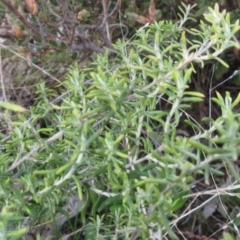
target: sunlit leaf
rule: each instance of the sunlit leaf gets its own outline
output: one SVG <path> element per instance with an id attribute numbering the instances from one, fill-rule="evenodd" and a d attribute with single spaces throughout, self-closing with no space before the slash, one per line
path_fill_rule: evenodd
<path id="1" fill-rule="evenodd" d="M 28 110 L 23 107 L 19 105 L 8 102 L 0 101 L 0 107 L 2 107 L 8 110 L 10 110 L 16 112 L 24 112 Z"/>

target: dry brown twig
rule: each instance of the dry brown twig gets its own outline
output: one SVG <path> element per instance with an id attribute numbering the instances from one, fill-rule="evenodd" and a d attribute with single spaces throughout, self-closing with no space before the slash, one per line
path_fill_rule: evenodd
<path id="1" fill-rule="evenodd" d="M 25 28 L 30 30 L 33 38 L 36 36 L 41 36 L 43 45 L 44 45 L 50 40 L 56 39 L 58 38 L 57 34 L 53 35 L 52 32 L 59 33 L 61 36 L 61 42 L 64 42 L 71 50 L 80 51 L 86 50 L 90 52 L 104 53 L 106 51 L 101 46 L 105 46 L 112 49 L 108 24 L 108 20 L 109 16 L 113 16 L 119 8 L 121 1 L 118 1 L 115 7 L 112 12 L 108 16 L 108 0 L 102 0 L 103 7 L 104 11 L 104 16 L 101 25 L 93 25 L 85 26 L 84 29 L 76 29 L 75 24 L 76 26 L 77 20 L 73 19 L 76 14 L 71 10 L 69 9 L 68 4 L 66 0 L 60 0 L 59 3 L 61 14 L 57 14 L 47 3 L 48 10 L 49 8 L 49 13 L 53 15 L 57 19 L 57 23 L 47 22 L 41 22 L 37 15 L 36 17 L 37 25 L 31 22 L 31 18 L 29 19 L 22 13 L 9 1 L 3 0 L 3 4 L 24 24 Z M 98 32 L 103 41 L 103 45 L 99 46 L 94 42 L 90 40 L 90 38 L 85 35 L 85 30 L 91 29 Z M 55 29 L 50 32 L 43 29 L 43 24 L 44 24 Z"/>
<path id="2" fill-rule="evenodd" d="M 9 10 L 15 14 L 22 23 L 30 29 L 31 29 L 31 30 L 35 35 L 39 36 L 40 34 L 40 33 L 26 18 L 12 5 L 10 1 L 4 0 L 2 0 L 2 2 Z"/>

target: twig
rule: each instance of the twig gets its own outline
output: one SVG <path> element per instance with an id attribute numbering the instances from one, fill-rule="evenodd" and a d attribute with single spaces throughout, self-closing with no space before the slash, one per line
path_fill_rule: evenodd
<path id="1" fill-rule="evenodd" d="M 104 25 L 105 27 L 105 28 L 107 35 L 107 41 L 105 35 L 106 34 L 101 34 L 104 40 L 105 40 L 104 42 L 108 43 L 109 46 L 109 42 L 111 42 L 109 29 L 108 22 L 108 0 L 102 0 L 103 10 L 104 17 L 100 26 L 99 31 L 101 33 L 103 33 L 103 30 L 102 32 Z"/>
<path id="2" fill-rule="evenodd" d="M 25 17 L 17 10 L 17 8 L 12 5 L 10 1 L 4 0 L 2 0 L 2 3 L 12 12 L 16 15 L 23 24 L 32 30 L 32 32 L 38 36 L 40 35 L 40 33 L 33 25 L 29 23 Z"/>
<path id="3" fill-rule="evenodd" d="M 111 13 L 107 16 L 110 17 L 114 15 L 118 12 L 121 5 L 121 0 L 118 0 L 118 1 L 115 6 Z"/>
<path id="4" fill-rule="evenodd" d="M 109 48 L 111 49 L 112 47 L 113 49 L 112 44 L 109 37 L 107 36 L 105 32 L 103 27 L 99 26 L 101 27 L 98 27 L 97 29 L 101 36 L 103 40 L 105 45 Z M 108 29 L 109 31 L 109 28 Z"/>
<path id="5" fill-rule="evenodd" d="M 87 39 L 84 34 L 79 31 L 77 33 L 76 31 L 76 36 L 80 39 L 81 43 L 79 44 L 73 43 L 71 46 L 72 49 L 75 50 L 80 50 L 87 49 L 93 51 L 91 52 L 104 53 L 105 51 L 105 50 L 99 47 L 92 42 Z"/>
<path id="6" fill-rule="evenodd" d="M 63 18 L 66 28 L 65 27 L 67 34 L 68 38 L 66 39 L 68 39 L 68 43 L 70 43 L 71 44 L 73 40 L 75 31 L 74 25 L 74 21 L 72 20 L 72 16 L 74 16 L 73 12 L 70 11 L 68 7 L 68 2 L 65 0 L 60 0 L 59 3 L 60 1 L 61 10 Z M 70 26 L 68 26 L 65 24 L 70 23 Z"/>
<path id="7" fill-rule="evenodd" d="M 4 38 L 9 39 L 13 38 L 13 35 L 11 34 L 0 34 L 0 38 Z"/>
<path id="8" fill-rule="evenodd" d="M 31 63 L 31 67 L 32 66 L 44 73 L 46 75 L 50 77 L 54 80 L 61 84 L 64 84 L 56 78 L 40 67 L 33 63 Z M 26 61 L 27 61 L 26 57 L 25 57 L 21 55 L 15 51 L 9 48 L 9 46 L 5 46 L 5 45 L 0 43 L 0 47 L 4 48 L 5 49 L 6 49 L 20 58 L 25 60 Z"/>
<path id="9" fill-rule="evenodd" d="M 45 3 L 50 13 L 51 13 L 59 20 L 61 20 L 63 18 L 53 10 L 50 5 L 51 5 L 49 2 L 47 3 Z"/>
<path id="10" fill-rule="evenodd" d="M 18 161 L 14 163 L 13 163 L 11 167 L 7 169 L 7 172 L 9 172 L 13 170 L 21 164 L 27 160 L 32 159 L 32 156 L 42 147 L 43 147 L 44 144 L 40 144 L 40 145 L 34 148 L 22 158 Z M 62 137 L 63 133 L 63 131 L 59 131 L 59 132 L 53 135 L 53 136 L 46 140 L 46 144 L 49 144 L 53 142 L 61 137 Z"/>
<path id="11" fill-rule="evenodd" d="M 6 101 L 7 100 L 6 95 L 4 82 L 3 78 L 2 65 L 2 64 L 1 49 L 0 47 L 0 79 L 2 87 L 2 96 L 4 101 Z"/>
<path id="12" fill-rule="evenodd" d="M 40 32 L 43 45 L 45 46 L 46 44 L 45 34 L 44 33 L 42 24 L 39 20 L 38 16 L 36 16 L 36 20 L 38 24 Z"/>
<path id="13" fill-rule="evenodd" d="M 207 42 L 205 46 L 201 47 L 198 51 L 195 52 L 194 55 L 189 57 L 189 59 L 187 59 L 179 64 L 176 69 L 178 70 L 182 69 L 193 62 L 193 61 L 200 60 L 206 60 L 209 58 L 206 56 L 201 56 L 201 55 L 213 46 L 215 42 L 212 40 L 208 42 Z M 153 80 L 150 84 L 141 89 L 142 93 L 143 92 L 154 86 L 161 81 L 161 77 L 162 76 L 158 76 L 157 78 Z M 127 97 L 126 96 L 126 101 L 129 101 L 137 97 L 139 95 L 135 93 L 133 94 L 132 94 Z M 172 73 L 170 72 L 163 76 L 162 79 L 168 79 L 171 77 Z M 220 53 L 220 51 L 216 54 L 216 53 L 212 55 L 216 56 Z M 223 52 L 223 49 L 222 50 Z"/>

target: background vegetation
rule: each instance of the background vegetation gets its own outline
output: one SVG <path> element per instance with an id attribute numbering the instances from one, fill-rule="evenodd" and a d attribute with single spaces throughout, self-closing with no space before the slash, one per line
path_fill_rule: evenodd
<path id="1" fill-rule="evenodd" d="M 239 170 L 238 166 L 239 144 L 239 51 L 239 6 L 238 1 L 156 1 L 152 0 L 142 1 L 69 1 L 1 0 L 1 60 L 0 169 L 1 173 L 0 200 L 0 239 L 239 239 Z"/>

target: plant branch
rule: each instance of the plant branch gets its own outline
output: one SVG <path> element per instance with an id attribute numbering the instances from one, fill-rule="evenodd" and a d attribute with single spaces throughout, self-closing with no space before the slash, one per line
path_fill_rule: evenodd
<path id="1" fill-rule="evenodd" d="M 34 34 L 38 36 L 40 35 L 40 33 L 33 25 L 29 23 L 25 17 L 9 2 L 11 1 L 3 0 L 2 1 L 2 3 L 12 12 L 17 16 L 22 23 L 30 29 L 31 29 Z"/>
<path id="2" fill-rule="evenodd" d="M 31 160 L 32 160 L 32 156 L 37 153 L 38 150 L 42 147 L 43 147 L 44 144 L 40 144 L 40 145 L 34 148 L 22 158 L 16 162 L 11 165 L 12 166 L 7 169 L 7 172 L 9 172 L 13 170 L 21 164 L 26 161 L 30 159 Z M 46 144 L 49 144 L 62 137 L 63 135 L 63 131 L 59 131 L 59 132 L 53 135 L 53 136 L 46 140 Z"/>

